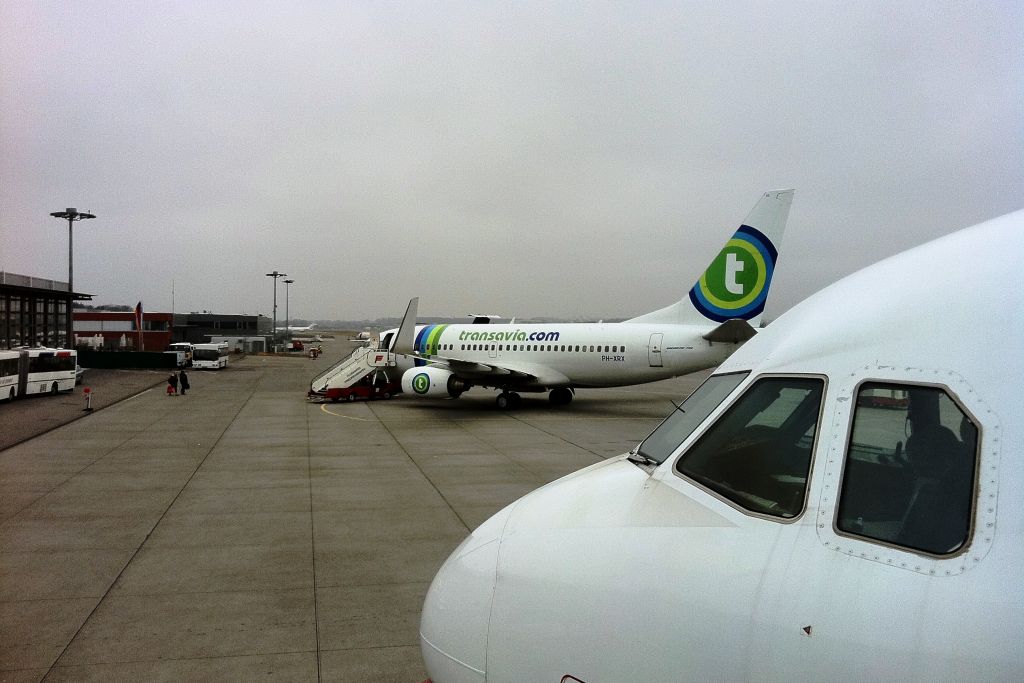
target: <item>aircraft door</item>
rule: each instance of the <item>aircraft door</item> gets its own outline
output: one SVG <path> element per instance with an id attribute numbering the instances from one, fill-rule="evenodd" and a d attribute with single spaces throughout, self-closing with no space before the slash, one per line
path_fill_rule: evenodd
<path id="1" fill-rule="evenodd" d="M 663 333 L 653 333 L 650 338 L 649 349 L 649 363 L 650 367 L 662 367 L 662 353 Z"/>

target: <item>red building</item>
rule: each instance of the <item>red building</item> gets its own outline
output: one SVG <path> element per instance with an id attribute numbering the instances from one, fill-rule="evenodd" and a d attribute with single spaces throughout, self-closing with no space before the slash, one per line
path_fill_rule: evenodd
<path id="1" fill-rule="evenodd" d="M 163 351 L 170 344 L 173 330 L 173 315 L 169 313 L 144 312 L 142 318 L 141 346 L 139 331 L 136 324 L 136 317 L 134 311 L 108 311 L 76 310 L 73 314 L 73 328 L 76 346 L 81 345 L 101 346 L 107 349 L 116 349 L 143 351 Z"/>

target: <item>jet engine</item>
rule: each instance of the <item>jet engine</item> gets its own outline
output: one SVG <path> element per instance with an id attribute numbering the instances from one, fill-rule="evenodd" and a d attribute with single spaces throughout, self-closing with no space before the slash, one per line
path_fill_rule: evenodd
<path id="1" fill-rule="evenodd" d="M 433 366 L 423 366 L 410 369 L 403 373 L 401 382 L 403 393 L 421 397 L 448 397 L 457 398 L 465 391 L 469 389 L 471 385 L 448 370 Z"/>

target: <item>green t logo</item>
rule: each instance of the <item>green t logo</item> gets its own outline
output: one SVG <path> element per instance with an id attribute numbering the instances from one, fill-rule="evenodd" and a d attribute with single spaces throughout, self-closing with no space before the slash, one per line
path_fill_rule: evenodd
<path id="1" fill-rule="evenodd" d="M 735 318 L 749 320 L 763 311 L 777 253 L 767 238 L 752 227 L 743 225 L 726 244 L 690 291 L 689 298 L 695 309 L 709 319 L 719 322 Z"/>
<path id="2" fill-rule="evenodd" d="M 737 281 L 737 274 L 743 270 L 744 266 L 743 262 L 738 259 L 735 253 L 728 253 L 726 256 L 725 273 L 725 287 L 731 294 L 742 295 L 744 291 L 743 285 Z"/>
<path id="3" fill-rule="evenodd" d="M 708 300 L 717 306 L 725 308 L 732 308 L 738 304 L 744 305 L 754 298 L 763 286 L 765 278 L 765 270 L 762 266 L 763 260 L 758 252 L 747 242 L 734 239 L 722 250 L 701 279 L 700 284 Z"/>
<path id="4" fill-rule="evenodd" d="M 429 390 L 430 384 L 429 376 L 425 373 L 420 373 L 413 378 L 412 385 L 413 391 L 419 394 L 424 394 Z"/>

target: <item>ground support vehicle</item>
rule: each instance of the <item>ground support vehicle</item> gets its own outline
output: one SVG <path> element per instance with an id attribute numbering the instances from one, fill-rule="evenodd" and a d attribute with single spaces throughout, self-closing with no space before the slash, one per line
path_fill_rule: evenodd
<path id="1" fill-rule="evenodd" d="M 187 367 L 191 367 L 194 348 L 193 344 L 185 342 L 169 344 L 163 353 L 175 354 L 176 362 L 176 366 L 180 368 Z"/>
<path id="2" fill-rule="evenodd" d="M 400 374 L 392 368 L 390 376 L 387 369 L 396 367 L 395 357 L 385 349 L 371 349 L 367 347 L 359 347 L 344 359 L 313 378 L 307 396 L 310 400 L 332 401 L 380 398 L 389 399 L 401 390 Z"/>

